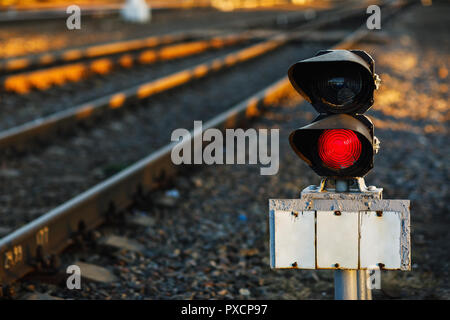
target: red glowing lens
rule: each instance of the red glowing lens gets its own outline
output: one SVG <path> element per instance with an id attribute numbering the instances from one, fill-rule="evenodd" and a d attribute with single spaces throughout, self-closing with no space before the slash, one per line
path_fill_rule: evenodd
<path id="1" fill-rule="evenodd" d="M 325 130 L 318 139 L 318 149 L 319 155 L 325 166 L 335 169 L 344 169 L 353 165 L 360 157 L 362 148 L 361 143 L 356 134 L 352 130 L 344 129 L 333 129 L 329 130 Z"/>

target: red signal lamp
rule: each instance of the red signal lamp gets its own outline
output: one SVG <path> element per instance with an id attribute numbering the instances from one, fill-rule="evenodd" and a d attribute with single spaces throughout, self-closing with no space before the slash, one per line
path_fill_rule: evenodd
<path id="1" fill-rule="evenodd" d="M 329 130 L 324 130 L 318 140 L 318 150 L 319 156 L 325 166 L 335 169 L 344 169 L 353 165 L 359 158 L 361 154 L 361 143 L 356 134 L 352 130 L 342 129 L 331 129 Z"/>
<path id="2" fill-rule="evenodd" d="M 289 138 L 291 146 L 298 156 L 302 159 L 320 176 L 333 177 L 362 177 L 373 167 L 374 145 L 373 125 L 369 118 L 362 115 L 357 115 L 337 114 L 339 115 L 320 116 L 312 123 L 304 127 L 298 129 L 292 132 Z"/>

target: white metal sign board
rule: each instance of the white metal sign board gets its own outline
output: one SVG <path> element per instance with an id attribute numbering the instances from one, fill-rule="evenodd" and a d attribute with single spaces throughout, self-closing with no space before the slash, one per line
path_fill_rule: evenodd
<path id="1" fill-rule="evenodd" d="M 361 236 L 360 243 L 360 263 L 362 268 L 369 268 L 381 262 L 384 264 L 383 268 L 390 269 L 396 269 L 401 263 L 402 259 L 401 255 L 402 251 L 401 242 L 397 240 L 401 238 L 402 228 L 402 218 L 400 212 L 390 211 L 384 211 L 381 216 L 374 211 L 361 212 L 360 221 L 360 232 Z"/>
<path id="2" fill-rule="evenodd" d="M 270 244 L 271 268 L 328 269 L 372 269 L 378 267 L 388 270 L 410 270 L 410 229 L 409 200 L 331 200 L 317 199 L 313 200 L 295 199 L 270 200 Z"/>
<path id="3" fill-rule="evenodd" d="M 284 249 L 275 251 L 275 258 L 278 268 L 287 268 L 296 267 L 304 269 L 315 269 L 315 231 L 315 211 L 309 211 L 295 212 L 287 211 L 280 211 L 274 216 L 276 228 L 275 231 L 275 243 Z M 302 245 L 298 246 L 301 241 Z"/>
<path id="4" fill-rule="evenodd" d="M 316 245 L 317 249 L 317 268 L 324 269 L 339 267 L 347 269 L 356 269 L 358 266 L 358 213 L 341 211 L 336 215 L 334 211 L 317 211 L 317 232 L 316 230 L 317 241 Z"/>

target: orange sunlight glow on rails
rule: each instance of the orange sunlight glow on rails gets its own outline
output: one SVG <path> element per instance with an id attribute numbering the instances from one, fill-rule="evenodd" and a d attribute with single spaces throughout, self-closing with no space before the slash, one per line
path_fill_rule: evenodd
<path id="1" fill-rule="evenodd" d="M 114 67 L 117 65 L 127 68 L 132 66 L 136 62 L 143 64 L 150 64 L 159 61 L 180 58 L 200 53 L 212 48 L 216 49 L 235 44 L 249 39 L 248 33 L 239 35 L 230 36 L 223 38 L 215 38 L 208 40 L 197 41 L 166 46 L 156 50 L 146 50 L 137 55 L 136 58 L 130 54 L 126 54 L 122 55 L 118 58 L 103 58 L 97 59 L 89 63 L 77 63 L 49 68 L 45 69 L 8 76 L 4 81 L 3 85 L 5 90 L 22 94 L 29 93 L 31 89 L 46 90 L 53 86 L 62 85 L 66 83 L 79 81 L 93 74 L 105 75 L 113 71 Z M 75 49 L 67 52 L 65 56 L 65 60 L 72 60 L 81 56 L 80 50 Z"/>

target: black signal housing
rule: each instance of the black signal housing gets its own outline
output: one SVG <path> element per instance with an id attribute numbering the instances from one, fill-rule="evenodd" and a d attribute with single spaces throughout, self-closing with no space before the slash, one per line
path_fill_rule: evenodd
<path id="1" fill-rule="evenodd" d="M 288 73 L 289 79 L 294 88 L 319 112 L 319 116 L 310 124 L 293 131 L 289 136 L 290 145 L 297 155 L 302 159 L 320 176 L 349 179 L 357 177 L 364 177 L 373 167 L 374 154 L 378 152 L 379 142 L 374 135 L 374 127 L 370 119 L 362 114 L 374 104 L 373 93 L 378 87 L 380 80 L 374 72 L 374 61 L 370 55 L 360 50 L 324 50 L 317 53 L 314 57 L 300 61 L 290 67 Z"/>
<path id="2" fill-rule="evenodd" d="M 374 73 L 374 61 L 370 55 L 363 51 L 359 50 L 324 50 L 317 53 L 314 57 L 297 62 L 289 68 L 288 75 L 291 83 L 296 90 L 320 113 L 335 113 L 362 114 L 370 108 L 373 104 L 373 93 L 378 84 L 376 75 Z"/>

